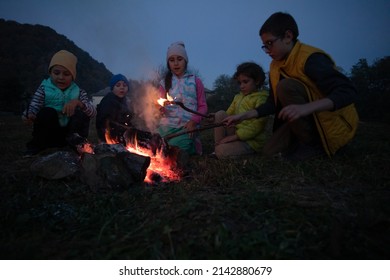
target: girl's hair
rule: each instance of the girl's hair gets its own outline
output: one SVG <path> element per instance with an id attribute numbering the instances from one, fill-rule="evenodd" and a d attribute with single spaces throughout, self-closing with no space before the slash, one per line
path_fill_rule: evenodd
<path id="1" fill-rule="evenodd" d="M 270 33 L 278 37 L 284 37 L 286 32 L 286 31 L 290 30 L 292 33 L 294 42 L 296 41 L 298 36 L 299 36 L 299 32 L 297 24 L 293 17 L 290 14 L 281 12 L 278 12 L 273 14 L 266 20 L 262 26 L 259 31 L 260 36 L 265 33 Z"/>
<path id="2" fill-rule="evenodd" d="M 251 78 L 257 82 L 258 82 L 258 88 L 262 87 L 265 81 L 265 73 L 261 66 L 253 62 L 245 62 L 236 67 L 237 68 L 235 74 L 233 75 L 233 79 L 238 79 L 238 76 L 242 74 Z"/>
<path id="3" fill-rule="evenodd" d="M 167 72 L 166 72 L 164 81 L 165 91 L 168 92 L 172 85 L 172 76 L 173 76 L 172 72 L 169 67 L 169 63 L 166 64 L 168 64 L 167 67 L 168 67 Z"/>

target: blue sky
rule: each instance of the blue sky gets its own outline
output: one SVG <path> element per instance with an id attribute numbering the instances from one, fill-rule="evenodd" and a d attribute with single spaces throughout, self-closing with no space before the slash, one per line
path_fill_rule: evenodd
<path id="1" fill-rule="evenodd" d="M 108 69 L 115 74 L 122 73 L 132 79 L 148 79 L 159 66 L 165 63 L 166 50 L 170 43 L 180 40 L 185 42 L 189 59 L 190 66 L 199 71 L 206 86 L 211 89 L 216 78 L 222 74 L 232 75 L 237 65 L 245 61 L 253 61 L 258 63 L 267 71 L 271 59 L 261 50 L 261 44 L 258 32 L 263 22 L 273 13 L 279 11 L 287 12 L 294 16 L 300 29 L 299 39 L 303 42 L 323 49 L 331 55 L 338 65 L 347 72 L 362 58 L 366 58 L 370 64 L 376 59 L 390 55 L 390 37 L 387 30 L 390 25 L 390 0 L 325 0 L 321 1 L 311 0 L 239 0 L 117 0 L 111 1 L 61 0 L 1 0 L 0 5 L 0 18 L 24 23 L 45 25 L 64 35 L 90 54 L 94 59 L 105 64 Z"/>

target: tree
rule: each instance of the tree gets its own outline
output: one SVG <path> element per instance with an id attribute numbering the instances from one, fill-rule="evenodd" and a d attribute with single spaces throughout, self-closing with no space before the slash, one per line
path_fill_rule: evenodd
<path id="1" fill-rule="evenodd" d="M 208 97 L 207 101 L 209 108 L 209 112 L 214 112 L 220 110 L 226 110 L 229 106 L 233 100 L 234 96 L 239 90 L 238 85 L 234 79 L 226 74 L 222 74 L 216 78 L 213 85 L 214 89 L 214 93 L 212 96 Z"/>
<path id="2" fill-rule="evenodd" d="M 369 66 L 366 59 L 360 59 L 358 63 L 353 66 L 351 72 L 351 79 L 354 83 L 357 89 L 358 95 L 356 105 L 360 118 L 364 120 L 370 120 L 390 122 L 390 114 L 387 108 L 390 101 L 390 57 L 388 56 L 374 62 L 372 66 Z"/>

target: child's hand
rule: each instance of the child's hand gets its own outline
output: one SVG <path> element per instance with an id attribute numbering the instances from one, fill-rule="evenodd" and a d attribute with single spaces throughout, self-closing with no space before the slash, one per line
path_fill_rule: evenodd
<path id="1" fill-rule="evenodd" d="M 223 123 L 227 126 L 233 126 L 237 123 L 241 121 L 241 115 L 232 115 L 227 117 L 221 122 Z"/>
<path id="2" fill-rule="evenodd" d="M 300 118 L 308 115 L 311 113 L 307 108 L 306 104 L 292 104 L 283 108 L 280 112 L 278 116 L 279 118 L 284 120 L 290 122 L 294 121 Z"/>
<path id="3" fill-rule="evenodd" d="M 62 112 L 64 114 L 69 117 L 73 116 L 77 107 L 83 108 L 84 106 L 84 104 L 80 101 L 76 99 L 69 101 L 68 103 L 64 105 Z"/>
<path id="4" fill-rule="evenodd" d="M 192 120 L 188 121 L 184 126 L 184 128 L 188 131 L 190 131 L 196 129 L 196 123 Z M 192 139 L 193 136 L 193 133 L 189 133 L 189 135 Z"/>
<path id="5" fill-rule="evenodd" d="M 28 114 L 28 115 L 23 114 L 22 117 L 22 119 L 23 123 L 28 125 L 32 125 L 36 117 L 36 116 L 32 114 Z"/>
<path id="6" fill-rule="evenodd" d="M 215 123 L 215 113 L 209 113 L 207 118 L 204 118 L 205 123 L 208 124 Z"/>

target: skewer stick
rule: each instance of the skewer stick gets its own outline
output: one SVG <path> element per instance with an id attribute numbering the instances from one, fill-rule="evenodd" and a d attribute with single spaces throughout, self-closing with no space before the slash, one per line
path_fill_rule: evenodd
<path id="1" fill-rule="evenodd" d="M 182 102 L 176 101 L 166 101 L 165 100 L 164 105 L 177 105 L 181 107 L 183 109 L 189 112 L 206 118 L 210 118 L 212 116 L 210 115 L 206 115 L 196 111 L 192 110 L 185 106 Z"/>
<path id="2" fill-rule="evenodd" d="M 167 141 L 175 137 L 190 133 L 197 132 L 213 128 L 222 126 L 226 125 L 223 123 L 216 123 L 214 124 L 206 125 L 202 127 L 201 127 L 191 130 L 188 131 L 186 130 L 179 132 L 166 135 L 164 138 Z"/>

